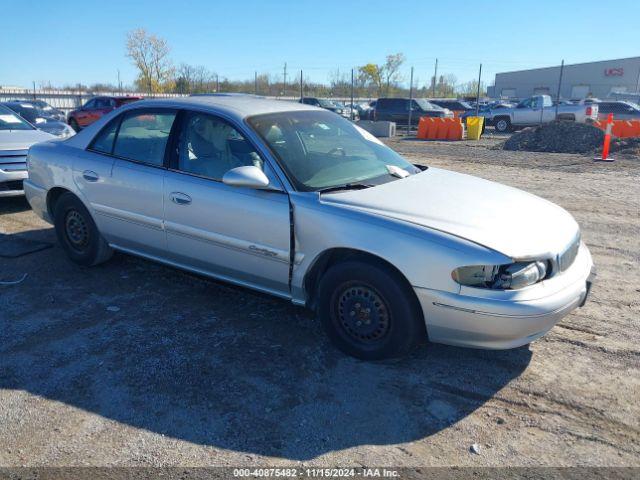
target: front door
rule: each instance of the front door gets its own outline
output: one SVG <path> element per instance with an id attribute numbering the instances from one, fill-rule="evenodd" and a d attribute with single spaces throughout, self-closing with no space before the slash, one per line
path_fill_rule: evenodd
<path id="1" fill-rule="evenodd" d="M 223 119 L 203 113 L 185 112 L 177 136 L 172 167 L 166 174 L 164 185 L 164 221 L 167 238 L 168 255 L 175 262 L 228 281 L 253 287 L 284 297 L 289 297 L 289 272 L 290 228 L 288 195 L 282 190 L 272 191 L 230 186 L 223 183 L 222 178 L 227 171 L 238 166 L 253 165 L 263 169 L 273 185 L 278 185 L 278 181 L 251 144 L 237 129 Z"/>

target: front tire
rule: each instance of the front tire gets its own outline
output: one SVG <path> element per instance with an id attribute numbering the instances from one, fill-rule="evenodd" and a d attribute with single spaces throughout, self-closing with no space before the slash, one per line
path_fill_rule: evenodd
<path id="1" fill-rule="evenodd" d="M 78 132 L 80 131 L 80 127 L 77 121 L 73 118 L 69 120 L 69 124 L 72 129 L 76 132 Z"/>
<path id="2" fill-rule="evenodd" d="M 57 237 L 67 256 L 75 263 L 85 266 L 93 266 L 105 262 L 112 256 L 113 252 L 99 232 L 90 214 L 82 202 L 72 193 L 63 193 L 55 204 L 54 219 L 54 224 Z"/>
<path id="3" fill-rule="evenodd" d="M 373 262 L 353 260 L 334 265 L 324 275 L 319 286 L 319 317 L 329 338 L 344 353 L 363 360 L 377 360 L 402 356 L 411 350 L 422 338 L 426 339 L 426 335 L 423 317 L 416 298 L 406 280 L 390 268 Z"/>
<path id="4" fill-rule="evenodd" d="M 509 118 L 506 118 L 502 117 L 504 118 L 499 118 L 495 120 L 495 124 L 494 126 L 496 131 L 502 133 L 506 133 L 512 131 L 513 128 L 511 122 Z"/>

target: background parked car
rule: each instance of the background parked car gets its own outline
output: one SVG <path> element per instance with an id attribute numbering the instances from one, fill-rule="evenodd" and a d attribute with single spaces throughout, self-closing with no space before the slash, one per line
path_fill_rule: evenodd
<path id="1" fill-rule="evenodd" d="M 495 113 L 503 109 L 514 108 L 516 104 L 505 101 L 497 101 L 487 104 L 482 104 L 478 110 L 478 116 L 484 117 L 483 132 L 485 127 L 492 125 L 492 117 Z M 459 115 L 459 118 L 466 124 L 467 117 L 472 116 L 476 116 L 476 110 L 475 106 L 472 106 L 472 109 L 463 113 Z"/>
<path id="2" fill-rule="evenodd" d="M 2 104 L 11 109 L 38 129 L 59 137 L 66 138 L 75 134 L 75 131 L 69 125 L 50 116 L 48 116 L 47 112 L 36 106 L 30 102 L 6 102 Z"/>
<path id="3" fill-rule="evenodd" d="M 474 111 L 475 113 L 475 108 L 465 101 L 448 99 L 429 99 L 429 103 L 451 110 L 455 116 L 460 117 L 467 112 Z"/>
<path id="4" fill-rule="evenodd" d="M 491 109 L 482 115 L 495 126 L 497 132 L 508 132 L 516 128 L 552 122 L 557 119 L 585 123 L 598 119 L 598 103 L 579 105 L 562 105 L 554 106 L 551 97 L 547 95 L 536 95 L 523 100 L 514 108 L 505 108 L 498 110 Z"/>
<path id="5" fill-rule="evenodd" d="M 314 97 L 302 97 L 299 101 L 299 103 L 320 107 L 338 114 L 346 118 L 350 118 L 351 110 L 344 106 L 331 100 Z"/>
<path id="6" fill-rule="evenodd" d="M 354 116 L 354 120 L 361 119 L 368 119 L 371 108 L 367 103 L 359 103 L 355 102 L 352 104 L 347 102 L 346 106 L 354 111 L 355 115 Z"/>
<path id="7" fill-rule="evenodd" d="M 453 118 L 453 113 L 449 110 L 433 104 L 424 99 L 394 98 L 381 98 L 377 100 L 374 110 L 373 119 L 377 121 L 390 121 L 394 122 L 398 125 L 408 125 L 409 121 L 409 110 L 411 105 L 411 124 L 417 126 L 419 122 L 419 117 L 443 117 Z"/>
<path id="8" fill-rule="evenodd" d="M 55 108 L 45 101 L 41 100 L 25 99 L 12 100 L 23 104 L 27 104 L 31 105 L 45 113 L 47 117 L 49 117 L 62 122 L 66 122 L 66 117 L 65 113 L 61 110 Z"/>
<path id="9" fill-rule="evenodd" d="M 133 102 L 141 99 L 141 97 L 134 96 L 118 97 L 105 97 L 96 97 L 90 100 L 80 108 L 69 113 L 68 120 L 68 124 L 76 131 L 88 126 L 106 114 L 125 104 Z"/>
<path id="10" fill-rule="evenodd" d="M 602 101 L 598 103 L 598 115 L 599 119 L 606 119 L 609 113 L 613 113 L 615 120 L 625 120 L 640 119 L 640 106 L 632 102 L 626 101 Z"/>
<path id="11" fill-rule="evenodd" d="M 37 129 L 12 110 L 0 104 L 0 197 L 14 196 L 24 194 L 23 187 L 23 180 L 27 178 L 26 158 L 29 147 L 33 144 L 55 138 L 54 136 Z"/>

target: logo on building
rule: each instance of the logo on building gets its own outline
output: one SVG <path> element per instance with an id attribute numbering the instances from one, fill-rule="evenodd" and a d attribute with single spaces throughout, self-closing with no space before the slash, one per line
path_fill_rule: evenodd
<path id="1" fill-rule="evenodd" d="M 609 68 L 604 70 L 604 75 L 608 77 L 613 76 L 623 76 L 624 72 L 623 68 Z"/>

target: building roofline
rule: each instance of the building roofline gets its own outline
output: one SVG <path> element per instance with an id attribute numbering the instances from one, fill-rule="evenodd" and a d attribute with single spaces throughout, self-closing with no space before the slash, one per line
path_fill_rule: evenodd
<path id="1" fill-rule="evenodd" d="M 630 60 L 636 60 L 640 61 L 640 56 L 633 57 L 629 57 L 613 59 L 604 60 L 600 60 L 585 62 L 570 64 L 565 64 L 564 68 L 593 64 L 609 62 L 621 61 Z M 516 70 L 501 72 L 495 74 L 496 76 L 506 74 L 518 73 L 535 71 L 544 70 L 555 69 L 559 69 L 561 65 L 560 64 L 552 66 L 532 68 L 528 69 Z"/>

